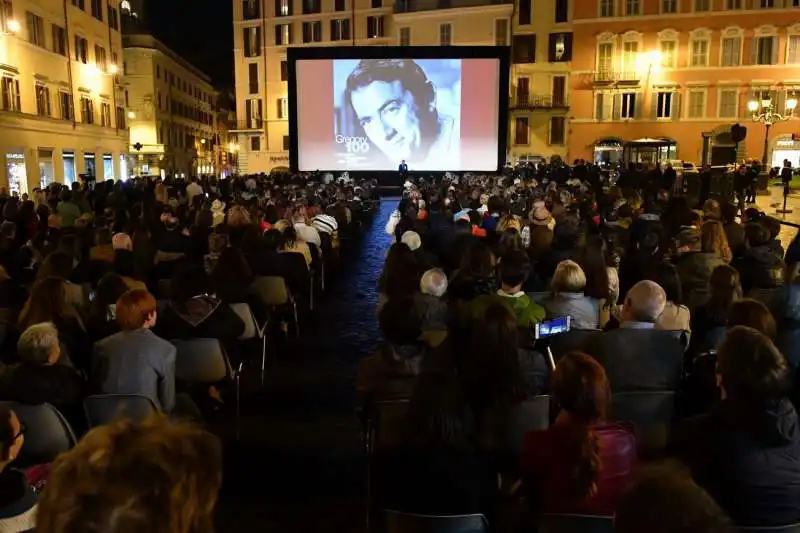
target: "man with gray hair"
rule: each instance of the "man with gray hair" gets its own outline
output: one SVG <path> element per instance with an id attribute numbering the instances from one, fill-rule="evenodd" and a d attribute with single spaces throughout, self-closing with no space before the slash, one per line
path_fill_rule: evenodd
<path id="1" fill-rule="evenodd" d="M 61 353 L 58 330 L 52 322 L 45 322 L 32 325 L 23 332 L 17 343 L 17 349 L 20 362 L 4 368 L 0 374 L 0 401 L 14 401 L 29 405 L 38 405 L 46 402 L 52 404 L 73 423 L 84 423 L 81 405 L 85 387 L 83 380 L 73 368 L 60 361 Z"/>
<path id="2" fill-rule="evenodd" d="M 604 366 L 613 393 L 635 391 L 673 391 L 678 389 L 684 348 L 672 332 L 655 329 L 655 322 L 664 310 L 666 303 L 666 295 L 662 287 L 652 281 L 644 280 L 634 285 L 627 293 L 621 316 L 620 328 L 605 332 L 594 338 L 587 348 L 587 352 Z"/>
<path id="3" fill-rule="evenodd" d="M 420 292 L 414 294 L 414 307 L 422 322 L 422 331 L 447 330 L 448 314 L 447 304 L 443 299 L 447 290 L 448 282 L 446 274 L 441 269 L 429 269 L 423 275 L 420 282 Z"/>

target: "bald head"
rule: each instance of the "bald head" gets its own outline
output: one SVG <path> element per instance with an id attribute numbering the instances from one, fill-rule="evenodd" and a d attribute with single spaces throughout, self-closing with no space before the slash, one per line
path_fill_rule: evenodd
<path id="1" fill-rule="evenodd" d="M 645 280 L 637 283 L 629 290 L 626 296 L 624 307 L 623 319 L 627 322 L 654 322 L 660 316 L 664 309 L 666 304 L 666 294 L 662 287 L 653 281 Z"/>

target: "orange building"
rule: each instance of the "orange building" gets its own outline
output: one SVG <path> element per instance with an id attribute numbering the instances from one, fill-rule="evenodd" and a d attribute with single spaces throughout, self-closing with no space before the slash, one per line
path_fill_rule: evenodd
<path id="1" fill-rule="evenodd" d="M 800 0 L 580 0 L 573 4 L 574 47 L 571 78 L 571 109 L 568 157 L 599 160 L 617 160 L 625 143 L 645 138 L 667 141 L 658 149 L 641 149 L 633 159 L 650 162 L 658 155 L 662 159 L 681 159 L 687 162 L 721 164 L 748 158 L 761 159 L 764 149 L 765 125 L 754 122 L 748 103 L 768 99 L 772 110 L 785 116 L 800 94 Z M 778 164 L 788 158 L 797 167 L 800 160 L 800 122 L 800 110 L 789 120 L 776 122 L 770 130 L 768 150 L 769 163 Z M 748 137 L 737 148 L 730 135 L 730 127 L 737 122 L 748 127 Z"/>

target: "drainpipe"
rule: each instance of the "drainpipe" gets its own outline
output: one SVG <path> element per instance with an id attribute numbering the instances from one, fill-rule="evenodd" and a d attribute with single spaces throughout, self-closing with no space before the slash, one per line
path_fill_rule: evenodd
<path id="1" fill-rule="evenodd" d="M 266 37 L 267 33 L 267 25 L 266 6 L 267 0 L 261 0 L 262 30 L 262 38 L 259 44 L 260 48 L 259 57 L 263 57 L 264 98 L 263 99 L 264 104 L 262 108 L 261 118 L 262 122 L 261 128 L 265 134 L 265 140 L 264 145 L 269 153 L 270 148 L 267 122 L 264 117 L 267 115 L 268 96 L 267 53 Z M 248 123 L 251 117 L 247 117 Z M 290 10 L 293 3 L 290 3 Z"/>
<path id="2" fill-rule="evenodd" d="M 63 0 L 63 9 L 65 25 L 65 34 L 66 46 L 65 50 L 67 56 L 66 61 L 69 87 L 70 89 L 70 107 L 72 111 L 72 128 L 76 130 L 77 124 L 74 102 L 75 90 L 71 62 L 70 32 L 69 27 L 68 5 L 67 0 Z"/>
<path id="3" fill-rule="evenodd" d="M 117 73 L 112 75 L 112 106 L 114 114 L 115 133 L 119 135 L 119 117 L 116 116 L 117 111 L 116 98 L 117 80 L 119 65 L 116 65 L 117 69 Z M 109 50 L 113 59 L 113 50 L 112 31 L 110 23 L 111 12 L 107 12 L 108 32 Z M 124 51 L 121 49 L 117 58 L 118 62 L 121 56 L 124 63 Z M 110 8 L 110 3 L 106 5 Z"/>

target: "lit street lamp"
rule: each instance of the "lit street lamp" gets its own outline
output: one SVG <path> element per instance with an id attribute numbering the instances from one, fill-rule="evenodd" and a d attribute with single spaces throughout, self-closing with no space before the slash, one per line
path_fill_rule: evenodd
<path id="1" fill-rule="evenodd" d="M 768 161 L 769 134 L 772 125 L 779 122 L 789 120 L 793 116 L 795 108 L 797 107 L 798 101 L 794 96 L 789 97 L 785 103 L 785 113 L 781 113 L 774 108 L 771 97 L 768 93 L 760 101 L 753 99 L 748 102 L 748 108 L 751 112 L 753 121 L 765 124 L 765 134 L 762 158 L 762 173 L 766 175 L 766 179 L 768 179 L 770 164 Z M 788 186 L 784 188 L 784 208 L 776 212 L 786 214 L 792 211 L 786 209 L 786 204 L 789 191 Z"/>
<path id="2" fill-rule="evenodd" d="M 15 34 L 19 32 L 21 28 L 21 26 L 19 22 L 15 20 L 12 19 L 7 21 L 7 28 L 10 33 L 14 33 Z"/>
<path id="3" fill-rule="evenodd" d="M 778 122 L 789 120 L 793 115 L 799 101 L 793 96 L 786 100 L 784 114 L 779 113 L 774 107 L 770 96 L 766 96 L 759 101 L 754 99 L 748 102 L 748 108 L 753 115 L 751 119 L 755 122 L 760 122 L 764 124 L 766 129 L 765 134 L 764 145 L 762 157 L 762 163 L 765 169 L 769 167 L 768 158 L 769 134 L 771 126 Z"/>

